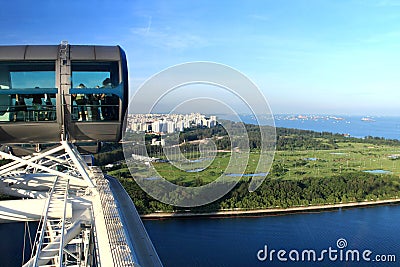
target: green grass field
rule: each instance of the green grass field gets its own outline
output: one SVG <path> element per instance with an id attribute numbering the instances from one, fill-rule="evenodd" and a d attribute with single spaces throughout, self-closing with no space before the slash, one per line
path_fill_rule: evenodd
<path id="1" fill-rule="evenodd" d="M 388 171 L 392 174 L 400 177 L 400 159 L 392 159 L 388 156 L 400 155 L 400 147 L 394 146 L 365 144 L 352 142 L 346 143 L 338 143 L 339 148 L 331 150 L 310 150 L 276 151 L 273 164 L 268 177 L 289 180 L 299 180 L 304 178 L 315 177 L 323 178 L 338 175 L 342 173 L 372 170 L 383 170 Z M 220 151 L 210 165 L 202 171 L 196 172 L 188 172 L 179 169 L 167 162 L 159 163 L 152 163 L 155 168 L 160 175 L 170 181 L 176 184 L 194 185 L 205 184 L 215 180 L 225 172 L 231 158 L 231 153 L 226 152 L 222 153 Z M 258 163 L 259 153 L 251 151 L 245 172 L 247 174 L 254 173 Z M 135 174 L 141 177 L 145 177 L 147 167 L 137 165 Z M 202 164 L 193 162 L 188 168 L 193 170 L 199 168 Z M 192 159 L 196 159 L 197 153 L 186 154 L 186 156 Z M 224 175 L 224 179 L 231 179 L 233 178 Z M 235 173 L 232 170 L 227 173 Z M 247 176 L 241 179 L 249 179 Z M 379 175 L 387 175 L 385 174 L 376 174 Z"/>
<path id="2" fill-rule="evenodd" d="M 290 151 L 278 151 L 275 157 L 274 166 L 281 164 L 285 169 L 283 177 L 286 179 L 300 179 L 305 176 L 310 177 L 321 177 L 330 176 L 344 172 L 355 171 L 382 170 L 388 171 L 397 176 L 400 176 L 400 165 L 399 161 L 388 157 L 392 155 L 396 155 L 400 153 L 400 147 L 380 146 L 356 143 L 343 143 L 339 145 L 339 149 L 331 150 L 299 151 L 294 152 Z"/>
<path id="3" fill-rule="evenodd" d="M 248 192 L 249 180 L 251 176 L 242 177 L 240 182 L 230 192 L 220 199 L 207 205 L 193 209 L 199 212 L 235 209 L 250 209 L 281 208 L 315 205 L 344 203 L 397 198 L 400 191 L 400 143 L 395 141 L 358 139 L 349 139 L 339 136 L 315 137 L 313 133 L 301 133 L 293 135 L 293 139 L 287 138 L 279 150 L 275 152 L 274 160 L 271 168 L 263 184 L 254 192 Z M 163 162 L 166 158 L 158 153 L 151 155 L 162 160 L 150 162 L 139 162 L 129 159 L 116 169 L 108 172 L 112 176 L 119 178 L 134 202 L 139 211 L 143 214 L 159 211 L 175 211 L 176 207 L 162 203 L 145 194 L 134 179 L 157 180 L 158 175 L 177 185 L 190 186 L 197 186 L 207 184 L 221 177 L 223 181 L 237 181 L 238 177 L 225 176 L 230 173 L 237 173 L 236 168 L 226 169 L 230 161 L 238 162 L 231 157 L 231 152 L 218 152 L 213 160 L 209 160 L 209 165 L 199 162 L 199 154 L 194 147 L 190 153 L 183 153 L 190 162 L 178 161 L 167 161 Z M 252 150 L 248 156 L 248 160 L 242 166 L 245 174 L 255 173 L 260 154 L 257 150 Z M 178 168 L 170 163 L 186 165 L 186 170 L 205 169 L 197 172 L 188 172 Z M 388 174 L 374 174 L 362 173 L 369 170 L 385 170 Z M 315 146 L 321 149 L 307 149 Z M 154 173 L 151 164 L 158 173 Z M 241 157 L 247 154 L 238 153 Z M 297 149 L 288 149 L 292 147 Z"/>

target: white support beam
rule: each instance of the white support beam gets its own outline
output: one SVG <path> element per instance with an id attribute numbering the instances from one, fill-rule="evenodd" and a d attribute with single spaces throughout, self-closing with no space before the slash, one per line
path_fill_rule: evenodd
<path id="1" fill-rule="evenodd" d="M 78 220 L 73 223 L 66 232 L 63 246 L 64 245 L 68 244 L 73 239 L 80 234 L 81 228 L 82 230 L 81 225 L 85 222 L 81 220 Z M 61 237 L 57 237 L 54 241 L 46 246 L 43 250 L 43 251 L 47 251 L 43 254 L 43 256 L 52 257 L 58 253 L 58 248 Z M 33 257 L 27 262 L 22 266 L 24 267 L 34 267 L 35 258 Z M 47 260 L 39 260 L 38 265 L 43 265 L 47 263 Z"/>
<path id="2" fill-rule="evenodd" d="M 81 175 L 84 180 L 88 183 L 88 186 L 94 188 L 95 186 L 93 182 L 90 178 L 89 175 L 86 170 L 88 168 L 85 162 L 80 158 L 80 154 L 76 151 L 74 152 L 70 145 L 67 141 L 61 141 L 61 144 L 64 148 L 66 152 L 74 163 L 76 165 L 75 166 Z"/>
<path id="3" fill-rule="evenodd" d="M 2 156 L 4 158 L 10 159 L 16 161 L 16 162 L 20 162 L 21 166 L 27 165 L 35 168 L 49 173 L 54 175 L 63 177 L 67 179 L 78 180 L 82 180 L 81 178 L 69 175 L 65 173 L 57 171 L 52 169 L 30 161 L 32 160 L 26 160 L 0 151 L 0 156 Z"/>
<path id="4" fill-rule="evenodd" d="M 29 199 L 9 200 L 5 200 L 0 202 L 0 223 L 6 222 L 17 221 L 37 221 L 41 218 L 43 211 L 43 207 L 47 201 L 47 197 L 42 199 Z M 72 212 L 73 207 L 71 202 L 65 201 L 65 215 L 68 219 L 72 218 Z M 49 217 L 62 217 L 64 210 L 55 210 L 49 213 Z"/>
<path id="5" fill-rule="evenodd" d="M 67 160 L 65 160 L 59 157 L 56 157 L 49 155 L 45 157 L 50 161 L 59 162 L 57 163 L 66 164 L 67 162 Z M 61 155 L 64 156 L 65 156 L 65 154 Z"/>
<path id="6" fill-rule="evenodd" d="M 8 174 L 13 171 L 26 165 L 33 168 L 52 174 L 63 177 L 68 179 L 85 181 L 87 185 L 92 188 L 96 186 L 90 178 L 88 172 L 88 168 L 86 164 L 80 156 L 79 152 L 75 149 L 66 141 L 61 141 L 59 146 L 49 150 L 26 159 L 2 152 L 0 152 L 0 156 L 14 161 L 4 166 L 0 167 L 0 176 L 3 175 Z M 47 162 L 52 161 L 63 164 L 69 169 L 75 169 L 79 173 L 81 177 L 76 177 L 67 173 L 63 173 L 43 165 L 35 162 L 42 159 L 46 159 Z M 59 158 L 53 155 L 63 150 L 64 150 L 67 157 L 72 161 L 71 166 L 68 165 L 68 160 L 64 160 Z"/>
<path id="7" fill-rule="evenodd" d="M 32 161 L 32 162 L 43 158 L 55 153 L 56 153 L 64 149 L 63 146 L 58 146 L 58 147 L 51 149 L 45 152 L 39 154 L 29 159 L 28 161 Z M 0 175 L 6 174 L 16 169 L 24 166 L 25 164 L 21 162 L 16 164 L 14 163 L 16 162 L 12 162 L 2 166 L 0 173 Z M 10 158 L 6 155 L 11 155 L 3 152 L 0 155 L 4 158 Z"/>

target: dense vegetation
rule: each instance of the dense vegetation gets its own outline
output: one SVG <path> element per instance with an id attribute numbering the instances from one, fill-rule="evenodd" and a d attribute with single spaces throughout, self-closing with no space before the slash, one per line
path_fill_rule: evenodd
<path id="1" fill-rule="evenodd" d="M 277 151 L 272 168 L 263 184 L 254 192 L 248 192 L 249 179 L 242 179 L 232 191 L 217 201 L 208 205 L 192 209 L 193 212 L 211 211 L 231 209 L 252 209 L 316 205 L 392 198 L 397 197 L 400 189 L 400 171 L 397 167 L 397 158 L 388 158 L 389 154 L 398 152 L 400 148 L 400 141 L 373 137 L 366 137 L 362 139 L 348 137 L 338 134 L 293 129 L 277 128 Z M 176 211 L 181 209 L 157 202 L 140 189 L 134 180 L 125 164 L 108 172 L 118 178 L 134 201 L 140 213 L 149 213 L 157 211 Z M 190 175 L 181 171 L 172 170 L 168 163 L 158 163 L 154 165 L 163 174 L 170 174 L 172 182 L 186 186 L 196 186 L 208 183 L 219 176 L 218 164 L 223 168 L 227 163 L 229 153 L 220 153 L 208 170 Z M 192 149 L 197 147 L 194 141 L 213 137 L 218 148 L 222 150 L 230 149 L 230 142 L 222 125 L 212 128 L 206 128 L 186 129 L 180 136 L 180 141 L 186 144 L 180 148 Z M 257 154 L 261 141 L 258 127 L 253 125 L 246 125 L 250 146 L 253 152 L 250 156 L 249 166 L 245 173 L 254 173 Z M 103 165 L 124 159 L 121 147 L 112 147 L 109 151 L 101 153 L 96 156 L 99 165 Z M 362 172 L 370 168 L 375 169 L 382 168 L 391 170 L 391 174 L 378 175 Z M 148 150 L 155 154 L 160 152 L 160 147 L 147 145 Z M 145 137 L 150 140 L 154 137 Z"/>
<path id="2" fill-rule="evenodd" d="M 389 176 L 385 176 L 377 177 L 376 175 L 364 173 L 346 173 L 335 177 L 315 178 L 307 178 L 300 180 L 284 180 L 267 178 L 259 189 L 253 192 L 248 191 L 249 181 L 240 181 L 233 190 L 222 198 L 210 204 L 192 209 L 192 212 L 207 212 L 219 210 L 240 209 L 254 209 L 301 206 L 325 204 L 333 204 L 369 200 L 385 199 L 399 196 L 400 185 L 397 177 Z M 138 185 L 130 178 L 119 178 L 122 184 L 134 201 L 139 212 L 143 214 L 159 211 L 172 211 L 187 210 L 187 209 L 173 207 L 159 202 L 153 199 L 140 189 Z"/>

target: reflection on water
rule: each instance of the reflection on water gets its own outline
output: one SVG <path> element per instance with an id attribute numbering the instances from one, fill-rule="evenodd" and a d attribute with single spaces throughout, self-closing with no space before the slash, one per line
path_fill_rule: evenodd
<path id="1" fill-rule="evenodd" d="M 261 173 L 255 173 L 245 174 L 235 173 L 225 174 L 226 176 L 235 177 L 260 177 L 265 176 L 269 173 L 263 172 Z"/>
<path id="2" fill-rule="evenodd" d="M 198 168 L 196 169 L 186 170 L 186 172 L 190 173 L 199 172 L 200 172 L 206 169 L 202 168 Z"/>
<path id="3" fill-rule="evenodd" d="M 377 170 L 367 170 L 363 172 L 365 172 L 375 174 L 390 174 L 391 172 L 387 170 L 375 169 Z"/>

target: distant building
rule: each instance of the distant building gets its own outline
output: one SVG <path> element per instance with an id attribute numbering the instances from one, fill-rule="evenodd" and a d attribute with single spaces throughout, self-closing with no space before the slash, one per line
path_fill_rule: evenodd
<path id="1" fill-rule="evenodd" d="M 167 128 L 167 133 L 174 133 L 176 130 L 176 124 L 172 121 L 168 121 L 166 122 Z"/>
<path id="2" fill-rule="evenodd" d="M 217 124 L 217 116 L 210 116 L 208 117 L 202 114 L 198 113 L 192 113 L 190 114 L 129 114 L 127 122 L 127 131 L 138 132 L 168 133 L 180 132 L 187 128 L 199 126 L 206 127 L 215 127 Z"/>
<path id="3" fill-rule="evenodd" d="M 162 120 L 157 120 L 152 123 L 152 132 L 157 133 L 163 133 L 167 132 L 166 123 Z"/>

